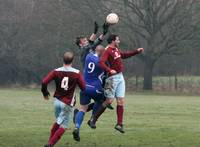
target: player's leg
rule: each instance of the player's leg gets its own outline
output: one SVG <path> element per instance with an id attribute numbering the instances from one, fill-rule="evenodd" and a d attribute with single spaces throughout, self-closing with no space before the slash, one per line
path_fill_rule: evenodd
<path id="1" fill-rule="evenodd" d="M 79 141 L 80 141 L 80 137 L 79 132 L 80 132 L 80 128 L 84 119 L 85 114 L 87 111 L 88 105 L 81 105 L 80 108 L 79 112 L 76 114 L 75 121 L 75 127 L 73 132 L 73 136 L 74 140 Z"/>
<path id="2" fill-rule="evenodd" d="M 89 104 L 91 99 L 90 98 L 86 93 L 86 91 L 81 91 L 80 94 L 80 105 L 81 105 L 79 110 L 77 114 L 76 113 L 75 122 L 75 128 L 73 132 L 73 136 L 74 140 L 79 141 L 80 141 L 80 136 L 79 134 L 81 125 L 83 121 L 85 113 L 86 113 L 88 108 L 88 104 Z"/>
<path id="3" fill-rule="evenodd" d="M 92 112 L 91 118 L 95 115 L 99 108 L 102 103 L 103 102 L 98 101 L 97 100 L 94 104 Z"/>
<path id="4" fill-rule="evenodd" d="M 104 91 L 100 92 L 100 90 L 95 90 L 91 91 L 92 95 L 91 96 L 94 101 L 95 101 L 92 113 L 91 117 L 89 121 L 88 122 L 88 126 L 90 124 L 90 120 L 92 120 L 93 120 L 94 115 L 96 114 L 104 101 L 106 100 L 103 92 Z"/>
<path id="5" fill-rule="evenodd" d="M 58 117 L 57 120 L 57 124 L 61 125 L 60 126 L 51 138 L 48 143 L 50 146 L 54 146 L 60 139 L 64 133 L 65 131 L 69 126 L 70 121 L 72 116 L 73 110 L 73 108 L 71 106 L 67 105 L 60 101 L 61 112 Z"/>
<path id="6" fill-rule="evenodd" d="M 84 118 L 84 116 L 87 111 L 88 105 L 81 105 L 79 111 L 76 116 L 75 119 L 75 127 L 79 129 L 81 126 L 82 122 Z"/>
<path id="7" fill-rule="evenodd" d="M 107 107 L 108 109 L 113 110 L 114 110 L 114 108 L 110 103 Z"/>
<path id="8" fill-rule="evenodd" d="M 100 105 L 98 109 L 91 119 L 88 121 L 88 124 L 90 128 L 95 129 L 96 127 L 96 123 L 98 119 L 104 112 L 108 105 L 112 104 L 112 103 L 114 99 L 112 98 L 107 98 L 106 101 L 105 101 L 101 104 Z"/>
<path id="9" fill-rule="evenodd" d="M 91 94 L 91 96 L 95 103 L 94 104 L 92 113 L 91 118 L 92 119 L 94 115 L 95 115 L 102 104 L 106 99 L 105 98 L 104 94 L 102 90 L 94 89 L 93 88 L 90 92 Z"/>
<path id="10" fill-rule="evenodd" d="M 121 132 L 122 133 L 124 133 L 123 124 L 124 107 L 125 99 L 124 100 L 125 95 L 125 82 L 122 74 L 119 78 L 119 82 L 120 81 L 116 89 L 117 106 L 116 113 L 117 111 L 117 123 L 115 127 L 115 129 Z"/>
<path id="11" fill-rule="evenodd" d="M 117 110 L 116 108 L 117 116 L 117 124 L 115 125 L 115 129 L 121 132 L 121 133 L 125 133 L 123 125 L 123 121 L 124 109 L 124 98 L 122 97 L 118 97 L 117 100 Z"/>
<path id="12" fill-rule="evenodd" d="M 88 112 L 92 110 L 93 110 L 95 103 L 91 103 L 88 105 L 87 112 Z"/>
<path id="13" fill-rule="evenodd" d="M 114 109 L 112 105 L 110 103 L 107 107 L 108 109 L 113 110 Z M 101 101 L 102 104 L 106 99 L 106 97 L 104 95 Z"/>
<path id="14" fill-rule="evenodd" d="M 88 112 L 92 110 L 94 109 L 92 108 L 96 109 L 95 103 L 90 103 L 87 108 L 87 112 Z M 78 108 L 74 109 L 73 121 L 74 125 L 75 123 L 76 114 L 80 111 L 77 109 Z M 113 109 L 111 105 L 110 109 Z"/>
<path id="15" fill-rule="evenodd" d="M 61 112 L 60 104 L 57 98 L 54 98 L 54 102 L 55 116 L 56 120 Z M 60 126 L 59 124 L 56 123 L 58 122 L 54 122 L 54 125 L 53 123 L 50 133 L 49 141 L 51 138 Z"/>
<path id="16" fill-rule="evenodd" d="M 88 105 L 86 112 L 88 112 L 94 109 L 93 108 L 97 109 L 95 108 L 98 107 L 94 104 L 96 103 L 91 103 L 86 105 Z M 73 121 L 75 125 L 75 121 L 76 115 L 79 111 L 78 109 L 74 109 Z M 93 92 L 90 87 L 86 87 L 86 91 L 85 89 L 84 93 L 92 93 Z M 85 97 L 84 100 L 86 99 Z M 84 97 L 83 95 L 82 97 Z M 93 88 L 92 87 L 92 89 L 93 89 Z M 82 92 L 82 94 L 83 94 L 83 93 Z"/>
<path id="17" fill-rule="evenodd" d="M 108 109 L 113 110 L 114 110 L 114 108 L 110 103 L 107 107 Z M 103 80 L 103 85 L 102 83 L 103 87 L 105 87 L 106 79 L 108 77 L 104 77 Z M 102 104 L 106 99 L 105 95 L 102 100 Z"/>
<path id="18" fill-rule="evenodd" d="M 95 129 L 93 128 L 96 128 L 96 122 L 103 112 L 104 112 L 108 105 L 110 105 L 113 101 L 115 97 L 115 92 L 117 85 L 116 81 L 115 80 L 114 76 L 112 77 L 110 77 L 106 79 L 105 87 L 103 88 L 105 89 L 104 92 L 105 97 L 107 97 L 105 101 L 100 106 L 98 110 L 91 121 L 90 119 L 90 123 L 89 121 L 88 124 L 91 128 Z"/>
<path id="19" fill-rule="evenodd" d="M 85 113 L 86 111 L 87 113 L 88 105 L 89 104 L 91 99 L 90 100 L 90 96 L 87 95 L 86 91 L 81 91 L 80 94 L 80 107 L 79 111 L 76 115 L 75 120 L 75 128 L 78 128 L 79 129 L 82 123 Z"/>
<path id="20" fill-rule="evenodd" d="M 76 107 L 73 112 L 73 122 L 75 125 L 75 121 L 76 115 L 79 111 Z"/>

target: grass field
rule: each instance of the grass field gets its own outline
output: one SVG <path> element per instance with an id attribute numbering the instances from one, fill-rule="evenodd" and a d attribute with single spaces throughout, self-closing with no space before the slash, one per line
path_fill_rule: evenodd
<path id="1" fill-rule="evenodd" d="M 173 76 L 153 76 L 153 80 L 152 82 L 153 86 L 153 90 L 157 92 L 163 92 L 163 91 L 173 93 L 193 94 L 200 94 L 200 90 L 199 92 L 200 86 L 200 76 L 177 76 L 177 82 L 176 80 L 177 87 L 175 90 L 175 77 Z M 125 76 L 126 80 L 126 88 L 130 90 L 128 91 L 139 90 L 143 90 L 143 82 L 144 78 L 140 76 L 137 80 L 137 84 L 136 83 L 136 76 L 131 76 L 133 77 L 127 76 Z M 137 87 L 135 86 L 137 85 Z"/>
<path id="2" fill-rule="evenodd" d="M 200 97 L 196 96 L 165 96 L 153 94 L 131 94 L 126 96 L 125 126 L 126 130 L 126 134 L 120 134 L 113 129 L 116 118 L 115 111 L 108 111 L 104 114 L 99 122 L 98 122 L 96 130 L 90 130 L 86 124 L 90 114 L 87 114 L 81 132 L 81 142 L 78 143 L 73 140 L 71 134 L 73 127 L 71 124 L 71 130 L 65 133 L 61 141 L 57 145 L 56 147 L 144 147 L 200 147 Z M 0 98 L 0 147 L 42 147 L 49 136 L 49 130 L 54 118 L 52 104 L 53 100 L 49 101 L 44 101 L 39 90 L 32 90 L 14 89 L 10 90 L 2 88 Z"/>

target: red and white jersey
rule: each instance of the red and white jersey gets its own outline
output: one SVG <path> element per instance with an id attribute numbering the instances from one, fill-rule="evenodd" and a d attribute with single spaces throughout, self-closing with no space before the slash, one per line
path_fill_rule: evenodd
<path id="1" fill-rule="evenodd" d="M 75 104 L 75 89 L 77 85 L 78 85 L 81 90 L 84 90 L 85 88 L 85 83 L 83 79 L 83 77 L 79 70 L 76 69 L 71 67 L 61 67 L 52 71 L 43 79 L 42 84 L 46 84 L 47 85 L 50 81 L 54 80 L 56 85 L 56 89 L 54 95 L 54 97 L 58 99 L 68 105 L 74 106 Z"/>
<path id="2" fill-rule="evenodd" d="M 101 68 L 107 72 L 110 73 L 111 70 L 115 70 L 118 73 L 123 72 L 124 66 L 122 60 L 123 59 L 128 58 L 135 55 L 139 53 L 137 50 L 134 50 L 125 52 L 119 51 L 121 50 L 116 47 L 114 47 L 108 46 L 103 54 L 100 59 L 100 62 L 99 63 Z M 107 62 L 108 64 L 108 65 L 106 64 Z"/>

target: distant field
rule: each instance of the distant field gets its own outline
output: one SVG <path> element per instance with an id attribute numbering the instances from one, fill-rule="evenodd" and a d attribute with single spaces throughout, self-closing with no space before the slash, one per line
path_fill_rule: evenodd
<path id="1" fill-rule="evenodd" d="M 153 79 L 153 87 L 154 91 L 164 92 L 162 91 L 169 92 L 174 92 L 192 94 L 200 94 L 200 90 L 199 92 L 200 86 L 200 76 L 177 76 L 177 88 L 175 91 L 175 77 L 173 76 L 154 76 Z M 132 77 L 127 77 L 126 83 L 129 90 L 133 90 L 138 89 L 136 90 L 142 90 L 143 86 L 143 77 L 138 77 L 137 89 L 136 87 L 136 77 L 134 76 Z"/>
<path id="2" fill-rule="evenodd" d="M 106 112 L 98 123 L 96 131 L 87 127 L 86 122 L 89 118 L 89 114 L 86 115 L 86 118 L 81 131 L 81 142 L 78 143 L 73 140 L 71 134 L 73 127 L 71 124 L 71 130 L 65 133 L 61 141 L 57 145 L 56 147 L 200 147 L 200 97 L 196 96 L 165 96 L 153 94 L 146 94 L 139 93 L 126 96 L 127 104 L 126 102 L 125 122 L 126 134 L 120 134 L 113 129 L 116 117 L 115 110 Z M 46 144 L 49 134 L 49 130 L 53 120 L 54 120 L 53 113 L 52 101 L 44 101 L 41 96 L 40 92 L 36 90 L 12 89 L 13 90 L 3 89 L 2 88 L 0 98 L 0 147 L 42 147 L 45 142 Z"/>

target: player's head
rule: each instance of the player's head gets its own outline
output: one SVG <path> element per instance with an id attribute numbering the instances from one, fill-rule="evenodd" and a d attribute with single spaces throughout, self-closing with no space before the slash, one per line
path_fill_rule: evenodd
<path id="1" fill-rule="evenodd" d="M 115 34 L 110 34 L 107 40 L 108 44 L 110 44 L 116 47 L 119 47 L 120 41 L 119 36 Z"/>
<path id="2" fill-rule="evenodd" d="M 105 50 L 104 46 L 100 45 L 98 45 L 95 49 L 95 53 L 100 56 L 102 55 Z"/>
<path id="3" fill-rule="evenodd" d="M 65 52 L 63 56 L 63 61 L 64 65 L 71 65 L 73 61 L 74 57 L 74 54 L 71 52 Z"/>
<path id="4" fill-rule="evenodd" d="M 89 43 L 88 38 L 81 36 L 80 36 L 76 38 L 76 45 L 80 47 L 87 46 Z"/>

